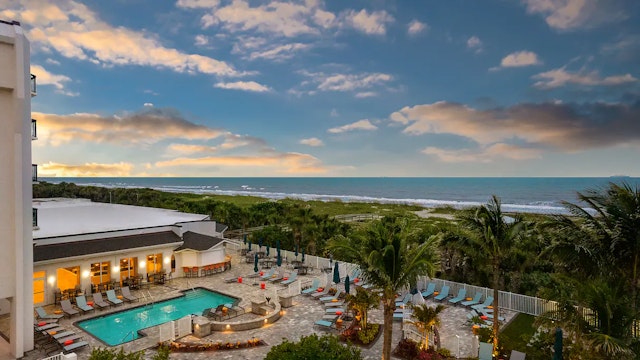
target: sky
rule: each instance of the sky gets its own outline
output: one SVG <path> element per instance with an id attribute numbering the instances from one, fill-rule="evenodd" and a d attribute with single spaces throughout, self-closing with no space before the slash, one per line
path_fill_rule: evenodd
<path id="1" fill-rule="evenodd" d="M 0 19 L 20 21 L 31 43 L 31 72 L 37 75 L 38 95 L 32 99 L 32 117 L 38 121 L 38 140 L 33 142 L 33 161 L 39 165 L 39 176 L 195 176 L 199 177 L 396 176 L 640 176 L 640 3 L 635 0 L 348 0 L 198 0 L 26 1 L 0 0 Z"/>

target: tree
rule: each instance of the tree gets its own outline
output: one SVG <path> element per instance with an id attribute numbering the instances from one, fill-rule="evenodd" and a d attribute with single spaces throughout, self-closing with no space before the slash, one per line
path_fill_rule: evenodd
<path id="1" fill-rule="evenodd" d="M 306 360 L 310 359 L 319 360 L 361 360 L 362 356 L 358 348 L 350 344 L 343 345 L 336 336 L 326 335 L 319 337 L 316 333 L 309 336 L 302 336 L 298 342 L 291 342 L 285 339 L 281 344 L 272 347 L 270 351 L 266 354 L 265 360 Z"/>
<path id="2" fill-rule="evenodd" d="M 413 325 L 417 327 L 424 336 L 424 349 L 428 349 L 428 336 L 431 332 L 433 327 L 440 324 L 440 319 L 438 315 L 445 309 L 445 305 L 438 305 L 435 307 L 431 307 L 426 304 L 422 304 L 417 306 L 412 306 L 413 311 L 411 316 L 414 320 L 410 321 Z"/>
<path id="3" fill-rule="evenodd" d="M 392 329 L 396 295 L 401 289 L 416 285 L 419 276 L 428 275 L 433 276 L 439 261 L 437 248 L 438 240 L 436 236 L 416 242 L 409 242 L 410 232 L 407 226 L 407 219 L 392 217 L 386 217 L 380 220 L 374 221 L 362 230 L 352 234 L 351 238 L 339 237 L 332 239 L 328 245 L 337 258 L 353 263 L 359 266 L 362 272 L 362 276 L 369 283 L 382 290 L 382 298 L 384 318 L 383 344 L 382 359 L 389 360 L 391 356 Z"/>
<path id="4" fill-rule="evenodd" d="M 521 238 L 526 229 L 522 216 L 516 215 L 509 219 L 502 213 L 500 199 L 494 194 L 489 203 L 464 212 L 458 216 L 461 228 L 461 235 L 465 245 L 465 251 L 472 257 L 479 260 L 475 264 L 484 263 L 490 267 L 492 275 L 494 317 L 493 330 L 494 354 L 498 349 L 499 319 L 499 289 L 501 281 L 501 266 L 513 253 L 517 245 L 517 240 Z"/>
<path id="5" fill-rule="evenodd" d="M 380 296 L 375 292 L 364 289 L 360 287 L 356 287 L 356 295 L 347 294 L 346 300 L 351 307 L 361 316 L 360 322 L 362 329 L 367 329 L 368 319 L 368 313 L 369 309 L 374 308 L 378 308 L 380 301 Z"/>

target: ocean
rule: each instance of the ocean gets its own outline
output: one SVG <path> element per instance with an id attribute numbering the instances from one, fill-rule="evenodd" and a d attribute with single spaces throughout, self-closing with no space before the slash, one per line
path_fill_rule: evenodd
<path id="1" fill-rule="evenodd" d="M 544 177 L 526 178 L 519 177 L 509 178 L 408 178 L 385 177 L 365 178 L 227 178 L 130 178 L 126 177 L 100 178 L 79 177 L 81 178 L 41 178 L 41 180 L 53 183 L 72 182 L 78 185 L 91 185 L 105 187 L 140 188 L 149 188 L 171 192 L 184 192 L 201 194 L 248 195 L 272 199 L 292 198 L 306 200 L 391 203 L 398 204 L 413 204 L 425 207 L 451 206 L 455 208 L 464 208 L 486 203 L 493 194 L 501 198 L 503 211 L 548 214 L 562 214 L 566 213 L 561 201 L 577 202 L 576 193 L 591 189 L 599 189 L 607 186 L 609 182 L 626 182 L 636 187 L 640 186 L 640 178 L 622 177 L 600 178 L 548 178 Z"/>

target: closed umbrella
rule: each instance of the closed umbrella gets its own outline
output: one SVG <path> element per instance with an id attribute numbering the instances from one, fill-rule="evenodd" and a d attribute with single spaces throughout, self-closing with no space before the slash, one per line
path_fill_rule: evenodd
<path id="1" fill-rule="evenodd" d="M 298 251 L 299 247 L 297 243 L 295 246 L 295 255 L 297 261 Z"/>
<path id="2" fill-rule="evenodd" d="M 268 257 L 270 252 L 270 248 L 268 244 L 266 246 L 266 256 Z"/>
<path id="3" fill-rule="evenodd" d="M 554 353 L 553 360 L 562 360 L 563 358 L 562 352 L 563 350 L 563 332 L 561 328 L 557 328 L 556 331 L 555 336 L 554 349 Z"/>
<path id="4" fill-rule="evenodd" d="M 302 258 L 301 260 L 304 264 L 305 258 L 305 250 L 303 247 L 302 252 Z"/>
<path id="5" fill-rule="evenodd" d="M 345 278 L 345 282 L 344 289 L 345 293 L 348 294 L 350 293 L 350 278 L 348 274 Z"/>
<path id="6" fill-rule="evenodd" d="M 280 240 L 277 240 L 276 243 L 276 249 L 279 256 L 280 253 Z"/>
<path id="7" fill-rule="evenodd" d="M 243 242 L 246 247 L 247 244 L 247 236 L 245 233 L 243 236 Z"/>
<path id="8" fill-rule="evenodd" d="M 251 251 L 252 249 L 252 243 L 253 242 L 249 241 L 248 250 Z"/>
<path id="9" fill-rule="evenodd" d="M 258 255 L 257 252 L 254 256 L 254 271 L 256 274 L 259 270 L 258 265 Z"/>
<path id="10" fill-rule="evenodd" d="M 260 237 L 258 242 L 259 248 L 260 252 L 261 250 L 262 245 L 263 247 L 263 239 L 261 238 Z"/>
<path id="11" fill-rule="evenodd" d="M 279 250 L 277 253 L 277 258 L 276 263 L 279 268 L 282 264 L 282 260 Z"/>
<path id="12" fill-rule="evenodd" d="M 337 261 L 335 264 L 333 276 L 333 282 L 336 284 L 340 283 L 340 277 L 338 263 Z"/>

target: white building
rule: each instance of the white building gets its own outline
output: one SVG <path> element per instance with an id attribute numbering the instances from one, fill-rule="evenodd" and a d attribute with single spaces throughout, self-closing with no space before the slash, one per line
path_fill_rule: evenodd
<path id="1" fill-rule="evenodd" d="M 32 221 L 32 181 L 31 142 L 35 135 L 32 131 L 31 108 L 31 97 L 35 95 L 35 78 L 30 73 L 30 46 L 19 23 L 0 20 L 0 114 L 0 187 L 0 309 L 10 313 L 10 344 L 0 337 L 0 357 L 8 352 L 11 357 L 22 357 L 25 351 L 33 350 L 33 292 L 31 279 L 33 270 Z"/>

